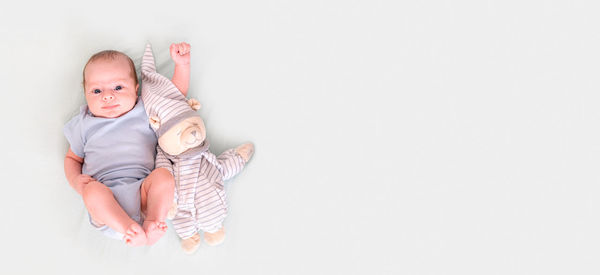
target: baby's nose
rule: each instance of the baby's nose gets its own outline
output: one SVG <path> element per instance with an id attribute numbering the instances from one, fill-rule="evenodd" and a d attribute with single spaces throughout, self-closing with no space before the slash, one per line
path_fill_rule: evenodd
<path id="1" fill-rule="evenodd" d="M 103 95 L 103 100 L 106 101 L 110 101 L 114 99 L 114 95 L 110 94 L 107 94 Z"/>

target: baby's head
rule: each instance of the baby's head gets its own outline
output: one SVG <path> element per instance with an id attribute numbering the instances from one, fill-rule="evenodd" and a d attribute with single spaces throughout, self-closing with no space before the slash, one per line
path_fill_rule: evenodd
<path id="1" fill-rule="evenodd" d="M 85 95 L 88 107 L 94 116 L 108 118 L 116 118 L 128 112 L 135 106 L 137 99 L 138 81 L 133 61 L 126 55 L 120 52 L 111 50 L 107 50 L 94 54 L 88 61 L 83 70 L 83 83 Z"/>

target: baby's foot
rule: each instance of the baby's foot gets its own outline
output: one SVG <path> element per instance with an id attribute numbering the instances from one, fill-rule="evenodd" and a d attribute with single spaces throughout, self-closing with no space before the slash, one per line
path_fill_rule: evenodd
<path id="1" fill-rule="evenodd" d="M 146 235 L 143 229 L 140 225 L 136 223 L 132 223 L 126 231 L 124 237 L 124 239 L 127 245 L 132 246 L 141 246 L 146 244 L 147 240 Z"/>
<path id="2" fill-rule="evenodd" d="M 143 224 L 144 230 L 146 234 L 147 238 L 147 245 L 152 245 L 162 237 L 168 228 L 166 223 L 163 221 L 164 222 L 156 221 L 150 221 L 146 220 Z"/>

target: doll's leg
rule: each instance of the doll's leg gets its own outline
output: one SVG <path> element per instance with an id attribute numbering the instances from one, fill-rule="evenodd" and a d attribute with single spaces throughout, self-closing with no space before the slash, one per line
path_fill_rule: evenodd
<path id="1" fill-rule="evenodd" d="M 225 231 L 223 226 L 217 231 L 212 233 L 204 232 L 204 238 L 207 244 L 211 246 L 215 246 L 220 244 L 224 241 L 225 235 Z"/>
<path id="2" fill-rule="evenodd" d="M 188 209 L 182 209 L 178 208 L 175 216 L 172 221 L 174 229 L 177 234 L 181 239 L 181 246 L 184 251 L 189 254 L 193 253 L 199 246 L 201 242 L 201 238 L 197 231 L 197 222 L 191 211 Z"/>
<path id="3" fill-rule="evenodd" d="M 194 253 L 198 248 L 200 245 L 201 241 L 201 237 L 199 233 L 195 233 L 195 234 L 188 238 L 184 239 L 181 240 L 181 246 L 185 253 L 190 254 Z"/>
<path id="4" fill-rule="evenodd" d="M 143 182 L 140 190 L 141 194 L 141 206 L 142 210 L 146 215 L 145 219 L 143 223 L 143 227 L 148 239 L 147 244 L 152 245 L 163 236 L 167 229 L 165 221 L 167 214 L 173 202 L 174 190 L 174 179 L 171 173 L 167 169 L 159 168 L 153 171 Z"/>
<path id="5" fill-rule="evenodd" d="M 87 209 L 94 221 L 99 224 L 106 225 L 116 231 L 125 235 L 124 239 L 127 244 L 133 246 L 138 246 L 146 244 L 146 235 L 142 227 L 129 217 L 127 213 L 123 210 L 113 195 L 112 191 L 102 183 L 96 181 L 92 181 L 85 186 L 82 193 L 82 196 Z"/>
<path id="6" fill-rule="evenodd" d="M 224 177 L 224 180 L 228 180 L 238 174 L 243 169 L 245 164 L 252 156 L 254 151 L 254 147 L 252 143 L 247 143 L 240 146 L 235 149 L 231 149 L 226 151 L 217 157 L 218 162 L 221 166 L 221 171 Z"/>

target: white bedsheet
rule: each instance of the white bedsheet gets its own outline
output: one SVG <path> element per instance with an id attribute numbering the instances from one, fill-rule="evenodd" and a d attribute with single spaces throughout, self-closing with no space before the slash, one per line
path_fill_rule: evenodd
<path id="1" fill-rule="evenodd" d="M 58 0 L 35 3 L 20 1 L 0 3 L 0 104 L 2 155 L 0 250 L 2 274 L 171 274 L 178 271 L 194 274 L 599 274 L 600 238 L 599 178 L 600 152 L 600 51 L 598 3 L 591 1 L 237 1 L 100 1 L 92 2 Z M 82 202 L 63 177 L 63 158 L 68 146 L 61 128 L 84 102 L 81 86 L 81 70 L 90 54 L 110 48 L 126 52 L 138 66 L 145 43 L 152 43 L 160 72 L 170 76 L 174 70 L 168 54 L 168 44 L 185 40 L 192 45 L 192 76 L 189 96 L 199 99 L 213 153 L 252 140 L 257 152 L 242 174 L 227 184 L 230 204 L 226 242 L 217 248 L 204 245 L 192 256 L 185 255 L 172 228 L 154 247 L 130 248 L 95 231 L 90 225 Z"/>

